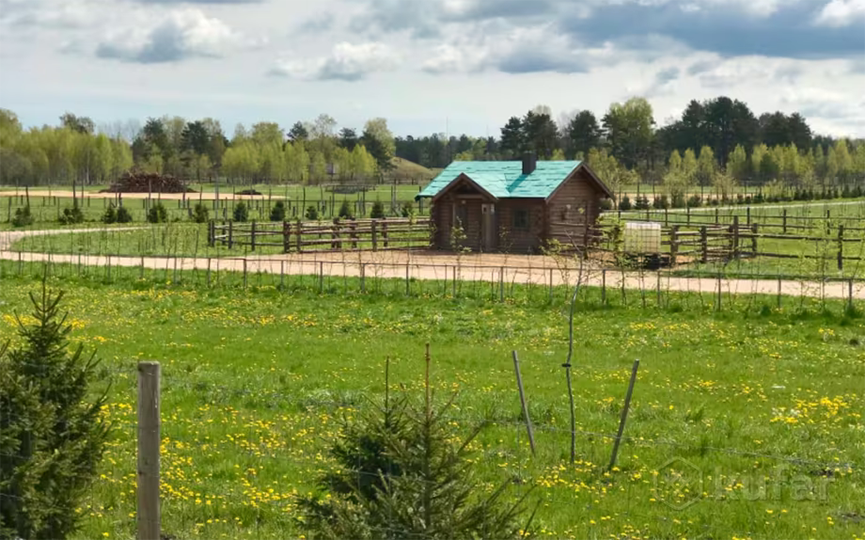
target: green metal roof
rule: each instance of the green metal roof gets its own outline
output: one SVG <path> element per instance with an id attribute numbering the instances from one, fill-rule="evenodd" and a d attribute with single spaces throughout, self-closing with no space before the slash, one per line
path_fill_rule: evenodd
<path id="1" fill-rule="evenodd" d="M 522 174 L 522 161 L 457 161 L 445 168 L 416 198 L 434 197 L 462 174 L 466 176 L 496 198 L 547 198 L 562 184 L 581 163 L 580 161 L 538 161 L 535 171 L 528 175 Z"/>

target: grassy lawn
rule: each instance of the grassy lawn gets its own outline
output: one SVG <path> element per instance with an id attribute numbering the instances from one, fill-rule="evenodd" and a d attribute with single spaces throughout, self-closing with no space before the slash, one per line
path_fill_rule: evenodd
<path id="1" fill-rule="evenodd" d="M 459 392 L 451 425 L 461 434 L 484 419 L 492 421 L 473 446 L 479 475 L 489 489 L 508 481 L 510 498 L 532 487 L 540 505 L 535 523 L 541 536 L 584 538 L 862 538 L 865 501 L 863 394 L 865 321 L 836 305 L 791 299 L 783 311 L 763 307 L 760 299 L 716 315 L 710 303 L 673 295 L 668 308 L 599 307 L 596 291 L 589 291 L 576 316 L 575 381 L 577 463 L 569 464 L 568 401 L 562 367 L 567 348 L 567 319 L 563 304 L 530 301 L 503 304 L 469 299 L 406 298 L 399 293 L 314 295 L 304 291 L 282 292 L 270 285 L 208 290 L 191 285 L 167 287 L 161 273 L 111 284 L 67 277 L 49 279 L 51 287 L 64 289 L 75 341 L 98 349 L 104 375 L 112 380 L 107 417 L 116 427 L 97 485 L 80 511 L 86 517 L 78 538 L 134 538 L 136 360 L 159 360 L 163 367 L 163 530 L 179 538 L 296 538 L 304 533 L 292 496 L 315 490 L 314 476 L 334 466 L 324 451 L 339 428 L 338 420 L 382 397 L 384 358 L 392 358 L 391 381 L 417 396 L 423 380 L 423 343 L 431 342 L 436 402 Z M 39 289 L 36 276 L 12 277 L 8 261 L 0 279 L 0 337 L 14 336 L 13 312 L 28 313 L 27 293 Z M 633 359 L 642 361 L 617 469 L 605 471 Z M 518 349 L 539 452 L 532 458 L 521 419 L 510 352 Z M 690 491 L 675 488 L 677 470 Z"/>

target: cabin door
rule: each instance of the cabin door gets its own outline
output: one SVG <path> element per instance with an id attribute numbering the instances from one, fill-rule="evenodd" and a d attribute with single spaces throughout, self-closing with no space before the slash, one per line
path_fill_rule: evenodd
<path id="1" fill-rule="evenodd" d="M 483 203 L 481 207 L 482 218 L 481 223 L 481 235 L 482 241 L 481 245 L 482 251 L 493 251 L 495 248 L 497 235 L 496 226 L 495 205 L 491 203 Z"/>

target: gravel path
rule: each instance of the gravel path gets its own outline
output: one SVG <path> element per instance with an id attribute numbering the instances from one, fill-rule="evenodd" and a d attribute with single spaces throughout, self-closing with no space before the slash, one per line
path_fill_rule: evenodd
<path id="1" fill-rule="evenodd" d="M 13 231 L 0 234 L 0 259 L 80 264 L 91 266 L 107 266 L 110 260 L 111 266 L 140 267 L 162 270 L 169 269 L 188 270 L 241 271 L 294 275 L 313 275 L 321 273 L 332 276 L 389 278 L 431 280 L 458 280 L 544 285 L 575 284 L 578 273 L 575 267 L 564 269 L 552 257 L 496 254 L 470 254 L 459 257 L 453 254 L 427 251 L 334 252 L 257 256 L 215 259 L 188 257 L 174 259 L 166 257 L 71 255 L 19 252 L 9 250 L 12 244 L 25 236 L 38 235 L 93 232 L 93 229 L 56 230 Z M 845 299 L 851 296 L 855 299 L 865 300 L 865 281 L 823 283 L 814 281 L 733 279 L 721 279 L 720 284 L 723 294 L 750 294 L 783 295 Z M 712 278 L 691 278 L 671 276 L 667 273 L 603 271 L 597 266 L 584 269 L 584 284 L 636 290 L 656 290 L 660 284 L 661 290 L 691 292 L 718 293 L 719 280 Z M 134 230 L 130 227 L 113 230 Z"/>

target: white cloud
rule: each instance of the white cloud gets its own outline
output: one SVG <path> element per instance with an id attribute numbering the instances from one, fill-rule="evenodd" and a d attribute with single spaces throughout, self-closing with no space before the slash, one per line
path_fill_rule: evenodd
<path id="1" fill-rule="evenodd" d="M 375 72 L 389 71 L 395 69 L 400 62 L 400 57 L 389 47 L 381 43 L 372 42 L 357 44 L 343 42 L 335 45 L 328 56 L 304 60 L 281 60 L 270 70 L 270 74 L 310 80 L 331 80 L 358 81 Z"/>
<path id="2" fill-rule="evenodd" d="M 848 26 L 852 24 L 861 24 L 863 16 L 865 18 L 865 0 L 832 0 L 823 7 L 815 22 L 815 24 L 832 27 L 841 27 Z"/>
<path id="3" fill-rule="evenodd" d="M 206 16 L 201 10 L 193 8 L 184 8 L 170 11 L 154 16 L 149 13 L 128 19 L 125 25 L 113 29 L 97 44 L 96 55 L 105 58 L 115 58 L 127 62 L 150 63 L 172 62 L 191 57 L 221 57 L 231 50 L 253 43 L 219 19 Z"/>
<path id="4" fill-rule="evenodd" d="M 862 127 L 865 123 L 865 100 L 860 96 L 856 96 L 842 92 L 815 87 L 794 88 L 786 89 L 780 99 L 781 104 L 800 112 L 819 131 L 829 131 L 836 134 L 862 136 Z"/>

